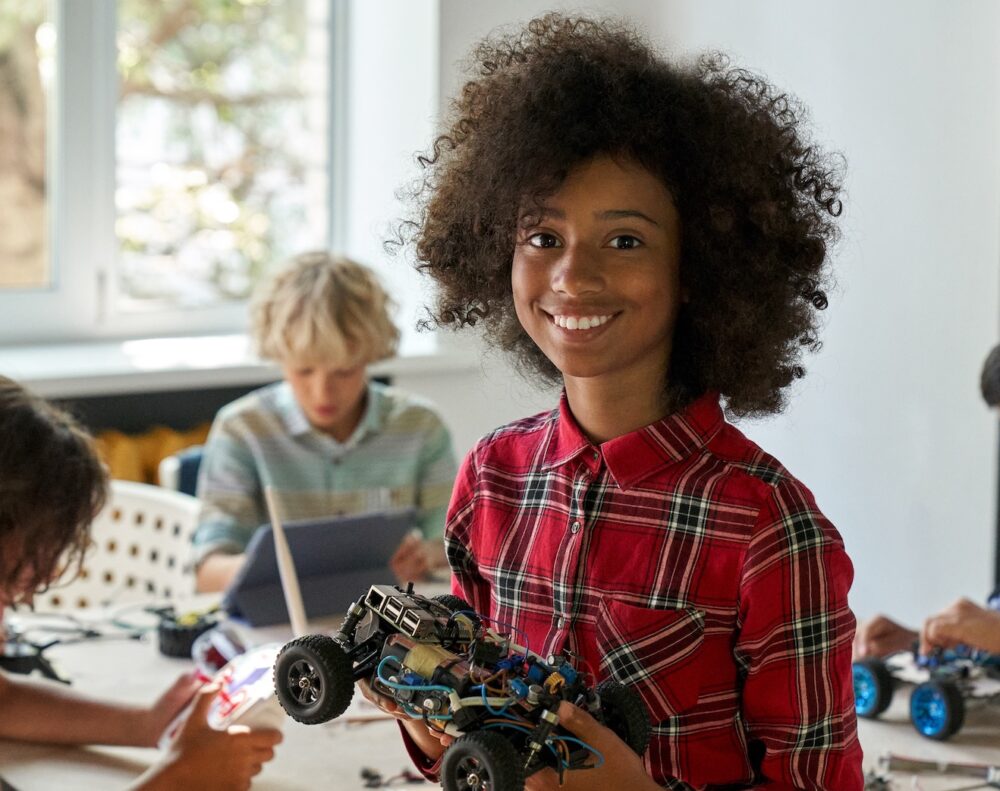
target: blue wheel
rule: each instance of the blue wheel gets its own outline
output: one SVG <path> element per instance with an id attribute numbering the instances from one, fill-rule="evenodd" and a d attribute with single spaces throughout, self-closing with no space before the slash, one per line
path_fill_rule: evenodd
<path id="1" fill-rule="evenodd" d="M 960 729 L 964 721 L 965 708 L 964 701 L 960 691 L 953 683 L 946 681 L 930 681 L 919 685 L 913 691 L 910 701 L 910 717 L 914 727 L 921 735 L 934 740 L 947 740 Z"/>
<path id="2" fill-rule="evenodd" d="M 891 702 L 893 694 L 893 679 L 885 663 L 878 659 L 872 658 L 855 662 L 852 666 L 856 712 L 859 717 L 872 718 L 877 717 L 887 709 Z"/>

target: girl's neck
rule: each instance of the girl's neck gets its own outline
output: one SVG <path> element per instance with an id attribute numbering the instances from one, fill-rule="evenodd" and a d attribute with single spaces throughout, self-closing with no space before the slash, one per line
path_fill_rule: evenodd
<path id="1" fill-rule="evenodd" d="M 672 411 L 666 395 L 666 382 L 664 378 L 656 387 L 651 387 L 648 379 L 642 382 L 631 382 L 628 377 L 594 377 L 586 378 L 564 377 L 567 398 L 574 417 L 586 436 L 596 445 L 616 437 L 629 433 L 660 419 Z"/>

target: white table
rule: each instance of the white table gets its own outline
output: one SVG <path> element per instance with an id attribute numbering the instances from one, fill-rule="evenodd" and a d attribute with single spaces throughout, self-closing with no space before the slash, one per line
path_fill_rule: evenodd
<path id="1" fill-rule="evenodd" d="M 371 767 L 387 777 L 411 766 L 394 721 L 382 721 L 360 725 L 347 725 L 337 721 L 318 726 L 305 726 L 288 719 L 275 759 L 267 765 L 253 787 L 262 791 L 309 791 L 323 787 L 352 791 L 365 788 L 360 776 L 362 767 Z M 0 773 L 20 791 L 53 790 L 102 791 L 124 787 L 157 759 L 156 750 L 132 748 L 69 748 L 30 745 L 0 741 Z M 157 651 L 154 640 L 114 640 L 53 647 L 46 654 L 73 678 L 75 687 L 92 694 L 132 702 L 152 702 L 174 677 L 190 668 L 190 662 L 163 657 Z M 902 688 L 880 721 L 861 721 L 859 731 L 865 754 L 865 769 L 873 767 L 880 753 L 890 750 L 901 755 L 936 760 L 1000 763 L 1000 706 L 970 711 L 963 730 L 948 743 L 935 743 L 916 734 L 907 718 L 908 691 Z M 972 784 L 959 778 L 921 775 L 919 787 L 927 791 L 942 791 Z M 290 639 L 287 627 L 258 631 L 260 641 Z M 911 789 L 910 778 L 897 776 L 894 788 Z M 432 788 L 432 784 L 399 786 L 403 788 Z"/>
<path id="2" fill-rule="evenodd" d="M 397 724 L 392 720 L 350 725 L 337 721 L 317 726 L 306 726 L 288 719 L 284 728 L 284 740 L 253 786 L 262 791 L 312 791 L 323 786 L 351 791 L 364 788 L 360 775 L 361 767 L 371 767 L 387 777 L 412 766 L 400 740 Z M 73 748 L 30 745 L 0 740 L 0 774 L 19 791 L 63 790 L 96 791 L 123 788 L 157 759 L 158 753 L 152 749 L 112 747 Z M 91 694 L 127 702 L 146 703 L 155 699 L 176 676 L 192 668 L 192 662 L 160 656 L 153 639 L 133 640 L 110 640 L 53 647 L 45 654 L 73 679 L 73 687 Z M 286 627 L 257 631 L 262 641 L 291 639 L 290 631 Z M 407 788 L 433 788 L 432 784 L 403 786 Z"/>

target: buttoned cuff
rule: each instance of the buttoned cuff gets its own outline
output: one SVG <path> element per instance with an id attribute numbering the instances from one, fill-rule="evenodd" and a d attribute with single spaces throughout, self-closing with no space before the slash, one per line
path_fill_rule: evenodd
<path id="1" fill-rule="evenodd" d="M 401 722 L 397 722 L 403 738 L 404 747 L 418 771 L 428 780 L 434 782 L 439 782 L 440 771 L 444 753 L 435 760 L 430 759 L 415 742 Z"/>

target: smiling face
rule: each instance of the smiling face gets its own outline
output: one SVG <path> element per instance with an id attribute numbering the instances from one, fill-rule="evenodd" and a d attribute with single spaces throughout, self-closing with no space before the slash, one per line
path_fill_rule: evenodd
<path id="1" fill-rule="evenodd" d="M 635 163 L 599 156 L 573 169 L 557 191 L 543 201 L 541 214 L 520 225 L 512 266 L 512 288 L 516 313 L 524 330 L 567 379 L 605 379 L 612 385 L 649 388 L 658 393 L 664 389 L 681 290 L 679 275 L 681 230 L 678 212 L 664 183 Z"/>
<path id="2" fill-rule="evenodd" d="M 315 428 L 332 436 L 342 442 L 349 438 L 359 423 L 364 410 L 367 390 L 366 367 L 362 364 L 347 368 L 301 361 L 290 361 L 283 364 L 283 371 L 296 399 L 309 421 Z"/>

